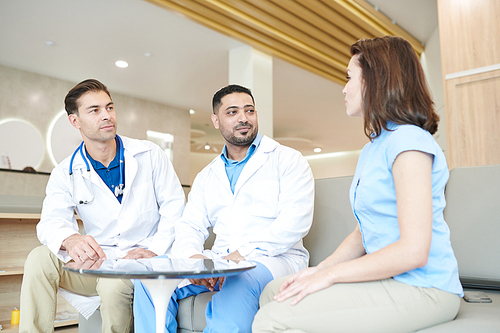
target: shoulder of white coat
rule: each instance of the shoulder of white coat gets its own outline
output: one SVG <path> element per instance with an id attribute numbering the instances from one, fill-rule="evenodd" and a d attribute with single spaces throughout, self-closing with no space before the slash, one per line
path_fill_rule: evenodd
<path id="1" fill-rule="evenodd" d="M 128 138 L 129 137 L 120 136 L 123 142 L 124 148 L 127 151 L 133 155 L 134 155 L 148 151 L 155 150 L 162 150 L 159 146 L 152 142 L 147 140 L 143 140 Z"/>
<path id="2" fill-rule="evenodd" d="M 205 184 L 207 180 L 214 176 L 214 175 L 216 168 L 224 167 L 224 164 L 222 160 L 220 155 L 217 155 L 213 160 L 200 171 L 198 173 L 195 177 L 192 184 L 191 191 L 193 191 L 193 189 L 198 190 L 202 190 L 205 188 Z"/>
<path id="3" fill-rule="evenodd" d="M 72 154 L 68 156 L 57 165 L 52 171 L 52 173 L 57 172 L 63 171 L 64 172 L 69 172 L 69 167 L 71 159 L 73 154 Z M 75 160 L 73 166 L 77 163 L 80 158 L 80 154 L 77 154 L 78 156 L 75 156 Z"/>
<path id="4" fill-rule="evenodd" d="M 222 160 L 221 155 L 217 155 L 214 159 L 201 170 L 198 174 L 200 176 L 204 176 L 209 175 L 214 172 L 216 168 L 219 168 L 224 166 L 224 162 Z"/>
<path id="5" fill-rule="evenodd" d="M 302 154 L 298 151 L 290 147 L 285 146 L 274 140 L 266 136 L 263 136 L 259 149 L 264 153 L 275 152 L 279 158 L 292 158 L 305 159 Z"/>

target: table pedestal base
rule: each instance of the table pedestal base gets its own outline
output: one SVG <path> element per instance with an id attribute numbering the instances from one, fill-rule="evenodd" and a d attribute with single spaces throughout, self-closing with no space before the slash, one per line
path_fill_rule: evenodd
<path id="1" fill-rule="evenodd" d="M 155 308 L 156 324 L 156 333 L 165 333 L 165 326 L 167 310 L 171 297 L 176 288 L 183 279 L 168 279 L 160 277 L 157 279 L 142 279 L 140 280 L 148 290 L 152 298 L 153 303 Z"/>

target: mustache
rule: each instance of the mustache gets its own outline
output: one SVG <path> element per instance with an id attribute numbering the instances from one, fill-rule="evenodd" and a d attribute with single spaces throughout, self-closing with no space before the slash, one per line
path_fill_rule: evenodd
<path id="1" fill-rule="evenodd" d="M 247 122 L 243 123 L 240 123 L 236 125 L 235 125 L 233 129 L 236 130 L 242 127 L 250 127 L 248 128 L 253 129 L 253 125 L 251 123 Z"/>

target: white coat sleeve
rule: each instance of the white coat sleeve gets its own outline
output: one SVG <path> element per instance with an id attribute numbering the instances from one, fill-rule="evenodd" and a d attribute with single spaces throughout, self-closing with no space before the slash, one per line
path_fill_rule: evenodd
<path id="1" fill-rule="evenodd" d="M 203 170 L 195 179 L 188 197 L 188 202 L 181 218 L 176 225 L 175 230 L 175 241 L 172 250 L 172 256 L 179 257 L 188 258 L 195 254 L 202 254 L 204 243 L 209 235 L 208 229 L 211 225 L 208 218 L 208 213 L 204 198 L 204 180 L 206 176 Z"/>
<path id="2" fill-rule="evenodd" d="M 158 255 L 168 254 L 171 250 L 171 247 L 175 237 L 175 223 L 181 217 L 185 204 L 185 195 L 179 180 L 176 174 L 172 164 L 162 149 L 156 146 L 151 152 L 151 156 L 153 168 L 153 184 L 160 215 L 160 219 L 157 231 L 148 249 Z"/>
<path id="3" fill-rule="evenodd" d="M 38 238 L 42 244 L 47 245 L 50 250 L 61 260 L 65 262 L 69 261 L 71 258 L 66 251 L 61 250 L 62 243 L 65 239 L 74 234 L 78 234 L 79 230 L 74 211 L 76 205 L 74 204 L 70 188 L 71 187 L 69 174 L 65 174 L 63 168 L 55 168 L 51 174 L 46 189 L 46 196 L 43 203 L 41 219 L 36 228 Z"/>
<path id="4" fill-rule="evenodd" d="M 312 224 L 314 204 L 314 179 L 307 160 L 298 152 L 292 150 L 280 151 L 278 166 L 279 170 L 279 185 L 280 187 L 277 211 L 277 218 L 267 227 L 252 235 L 248 236 L 247 242 L 243 244 L 237 249 L 241 255 L 247 259 L 263 256 L 276 256 L 285 253 L 305 236 L 309 231 Z"/>

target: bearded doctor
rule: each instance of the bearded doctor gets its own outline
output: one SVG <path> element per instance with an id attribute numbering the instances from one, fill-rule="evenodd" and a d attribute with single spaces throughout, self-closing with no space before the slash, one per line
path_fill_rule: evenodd
<path id="1" fill-rule="evenodd" d="M 194 181 L 183 216 L 176 224 L 176 236 L 171 255 L 186 258 L 230 259 L 235 261 L 248 260 L 257 263 L 256 268 L 235 276 L 217 279 L 191 280 L 191 284 L 177 289 L 173 294 L 166 320 L 166 327 L 169 333 L 177 333 L 176 312 L 178 299 L 214 290 L 218 291 L 207 305 L 205 332 L 250 332 L 254 316 L 258 309 L 260 293 L 270 280 L 307 268 L 309 256 L 301 241 L 308 232 L 312 223 L 314 192 L 314 180 L 308 163 L 300 153 L 258 133 L 257 113 L 250 89 L 236 85 L 229 85 L 216 92 L 212 100 L 213 113 L 211 117 L 215 128 L 219 129 L 225 141 L 225 146 L 221 155 L 217 157 L 199 173 Z M 134 302 L 135 333 L 155 332 L 154 310 L 147 289 L 137 280 Z M 217 237 L 211 250 L 202 250 L 209 233 L 210 226 Z"/>
<path id="2" fill-rule="evenodd" d="M 185 202 L 183 191 L 171 163 L 162 149 L 149 141 L 141 141 L 117 135 L 117 117 L 112 99 L 105 85 L 93 78 L 77 84 L 65 97 L 65 106 L 70 124 L 80 131 L 83 141 L 78 148 L 52 171 L 47 187 L 40 221 L 37 226 L 37 235 L 43 245 L 34 249 L 26 259 L 21 294 L 21 312 L 19 332 L 53 332 L 58 288 L 80 295 L 100 297 L 100 309 L 103 323 L 102 332 L 129 332 L 133 321 L 132 311 L 133 285 L 130 280 L 111 279 L 86 277 L 64 271 L 62 267 L 67 261 L 83 262 L 89 260 L 127 258 L 147 258 L 169 253 L 174 239 L 174 222 L 181 216 Z M 75 211 L 83 223 L 84 233 L 80 233 Z M 72 303 L 80 312 L 81 303 Z"/>

